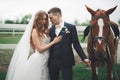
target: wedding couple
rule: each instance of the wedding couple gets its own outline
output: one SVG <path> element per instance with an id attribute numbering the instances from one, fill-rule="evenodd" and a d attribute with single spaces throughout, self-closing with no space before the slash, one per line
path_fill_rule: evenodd
<path id="1" fill-rule="evenodd" d="M 74 25 L 67 23 L 62 20 L 62 13 L 60 8 L 54 7 L 55 8 L 51 8 L 48 12 L 48 14 L 44 11 L 41 10 L 34 15 L 27 26 L 25 31 L 15 50 L 12 58 L 10 63 L 6 78 L 6 80 L 59 80 L 59 74 L 61 70 L 62 74 L 63 80 L 72 80 L 72 68 L 75 64 L 74 57 L 72 49 L 72 43 L 73 45 L 73 46 L 83 61 L 88 65 L 90 65 L 90 61 L 87 58 L 81 47 L 79 43 L 76 29 Z M 49 24 L 49 18 L 53 26 L 50 29 L 48 28 Z"/>

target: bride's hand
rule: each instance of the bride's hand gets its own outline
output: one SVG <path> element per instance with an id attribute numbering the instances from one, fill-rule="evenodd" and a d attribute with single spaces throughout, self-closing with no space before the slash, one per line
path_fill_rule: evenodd
<path id="1" fill-rule="evenodd" d="M 61 42 L 62 36 L 58 36 L 56 37 L 55 37 L 53 41 L 54 43 L 58 43 L 60 40 Z"/>

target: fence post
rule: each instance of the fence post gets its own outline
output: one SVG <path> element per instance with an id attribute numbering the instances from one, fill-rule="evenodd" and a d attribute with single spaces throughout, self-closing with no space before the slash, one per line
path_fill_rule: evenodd
<path id="1" fill-rule="evenodd" d="M 118 44 L 117 56 L 117 64 L 120 64 L 120 40 Z"/>
<path id="2" fill-rule="evenodd" d="M 13 27 L 13 30 L 12 35 L 15 36 L 15 29 Z"/>

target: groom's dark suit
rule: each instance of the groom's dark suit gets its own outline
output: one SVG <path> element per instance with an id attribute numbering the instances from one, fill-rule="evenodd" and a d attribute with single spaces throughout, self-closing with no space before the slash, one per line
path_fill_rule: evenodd
<path id="1" fill-rule="evenodd" d="M 49 65 L 50 76 L 51 80 L 58 80 L 58 76 L 61 69 L 62 72 L 63 78 L 63 80 L 73 80 L 71 79 L 72 77 L 72 67 L 75 63 L 74 57 L 72 49 L 72 43 L 75 50 L 76 50 L 78 54 L 81 58 L 83 60 L 87 58 L 80 45 L 78 39 L 76 28 L 74 25 L 70 24 L 65 22 L 64 25 L 67 29 L 67 31 L 66 31 L 62 29 L 59 34 L 60 35 L 62 35 L 62 40 L 58 43 L 54 45 L 50 48 L 50 53 L 48 67 Z M 53 25 L 50 30 L 50 33 L 51 41 L 56 37 L 55 30 L 55 26 Z"/>

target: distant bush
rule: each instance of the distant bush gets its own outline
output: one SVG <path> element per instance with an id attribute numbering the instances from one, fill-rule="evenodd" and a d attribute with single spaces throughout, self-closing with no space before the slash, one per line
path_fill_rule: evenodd
<path id="1" fill-rule="evenodd" d="M 14 22 L 15 21 L 9 20 L 5 20 L 5 24 L 13 24 Z"/>

